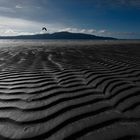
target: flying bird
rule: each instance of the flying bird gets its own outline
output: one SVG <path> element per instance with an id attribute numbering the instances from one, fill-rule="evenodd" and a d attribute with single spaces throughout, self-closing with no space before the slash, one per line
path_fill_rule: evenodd
<path id="1" fill-rule="evenodd" d="M 45 27 L 43 27 L 42 30 L 47 31 L 47 28 Z"/>

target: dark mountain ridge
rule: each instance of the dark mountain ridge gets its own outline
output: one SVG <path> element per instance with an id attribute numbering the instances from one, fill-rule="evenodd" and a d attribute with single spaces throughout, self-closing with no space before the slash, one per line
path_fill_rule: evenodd
<path id="1" fill-rule="evenodd" d="M 105 37 L 97 36 L 89 34 L 79 33 L 63 32 L 55 32 L 57 33 L 48 34 L 50 33 L 43 34 L 27 35 L 11 36 L 0 36 L 0 39 L 83 39 L 98 40 L 115 40 L 115 38 L 109 37 Z"/>

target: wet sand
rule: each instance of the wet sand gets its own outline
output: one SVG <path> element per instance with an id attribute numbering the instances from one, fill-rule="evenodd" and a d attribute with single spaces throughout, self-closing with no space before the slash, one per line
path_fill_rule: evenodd
<path id="1" fill-rule="evenodd" d="M 129 140 L 131 139 L 140 140 L 140 44 L 139 42 L 99 43 L 81 43 L 71 42 L 63 43 L 51 43 L 46 45 L 45 43 L 35 45 L 25 42 L 22 45 L 17 43 L 11 47 L 0 47 L 0 140 L 63 140 L 73 140 L 77 139 L 84 140 Z"/>

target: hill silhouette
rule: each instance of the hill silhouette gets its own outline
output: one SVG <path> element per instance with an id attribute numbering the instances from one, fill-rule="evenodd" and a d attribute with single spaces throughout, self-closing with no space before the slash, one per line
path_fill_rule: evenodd
<path id="1" fill-rule="evenodd" d="M 56 33 L 48 34 L 50 33 L 42 34 L 28 35 L 12 36 L 0 36 L 0 39 L 84 39 L 99 40 L 115 40 L 115 38 L 109 37 L 105 37 L 97 36 L 89 34 L 79 33 L 63 32 L 54 32 Z"/>

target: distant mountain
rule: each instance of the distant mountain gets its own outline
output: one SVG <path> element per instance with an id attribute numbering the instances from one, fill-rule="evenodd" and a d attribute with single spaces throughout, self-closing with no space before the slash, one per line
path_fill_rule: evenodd
<path id="1" fill-rule="evenodd" d="M 64 32 L 55 32 L 57 33 L 47 34 L 49 33 L 44 34 L 28 35 L 12 36 L 0 36 L 0 39 L 84 39 L 88 40 L 86 39 L 95 40 L 115 40 L 115 38 L 109 37 L 105 37 L 97 36 L 89 34 L 78 33 Z"/>

